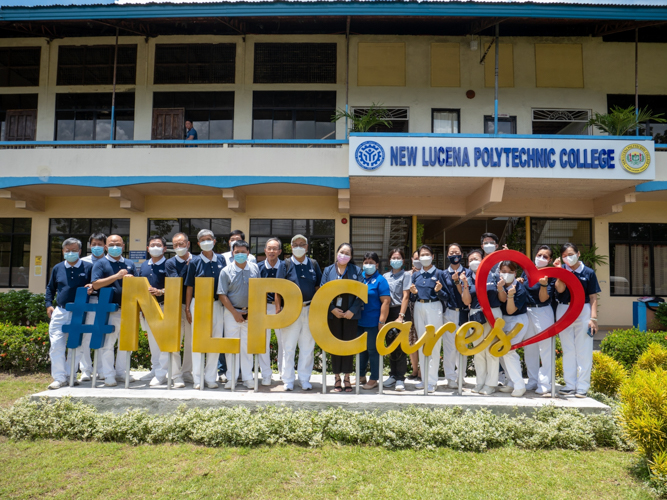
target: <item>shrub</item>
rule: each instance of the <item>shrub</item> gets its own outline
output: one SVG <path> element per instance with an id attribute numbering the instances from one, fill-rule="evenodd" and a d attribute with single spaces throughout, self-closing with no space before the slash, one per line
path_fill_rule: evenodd
<path id="1" fill-rule="evenodd" d="M 9 324 L 0 324 L 0 371 L 47 371 L 50 367 L 49 352 L 50 346 L 47 323 L 41 323 L 36 326 L 17 326 Z"/>
<path id="2" fill-rule="evenodd" d="M 667 330 L 667 302 L 663 302 L 665 303 L 660 303 L 655 314 L 655 320 L 658 325 L 658 327 L 664 330 Z"/>
<path id="3" fill-rule="evenodd" d="M 636 364 L 636 368 L 642 370 L 653 371 L 660 367 L 664 370 L 667 370 L 667 349 L 661 345 L 656 343 L 651 343 L 646 350 L 639 358 Z"/>
<path id="4" fill-rule="evenodd" d="M 12 290 L 0 294 L 0 323 L 10 323 L 14 325 L 36 325 L 39 323 L 49 321 L 46 311 L 44 294 L 34 294 L 27 290 Z"/>
<path id="5" fill-rule="evenodd" d="M 612 397 L 616 395 L 622 383 L 627 376 L 627 372 L 622 365 L 611 357 L 597 351 L 593 353 L 593 365 L 591 375 L 591 389 L 596 392 L 601 393 L 607 396 Z"/>
<path id="6" fill-rule="evenodd" d="M 667 332 L 642 331 L 636 328 L 632 328 L 625 330 L 615 330 L 606 336 L 601 345 L 601 351 L 610 356 L 623 365 L 627 369 L 631 369 L 639 357 L 648 347 L 652 343 L 659 343 L 667 348 Z"/>

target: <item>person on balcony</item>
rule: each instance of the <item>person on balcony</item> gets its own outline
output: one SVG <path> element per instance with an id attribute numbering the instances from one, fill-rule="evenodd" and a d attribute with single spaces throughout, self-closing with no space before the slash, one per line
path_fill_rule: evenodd
<path id="1" fill-rule="evenodd" d="M 197 132 L 193 127 L 193 123 L 190 119 L 185 121 L 186 135 L 186 140 L 195 140 L 195 142 L 198 138 Z"/>

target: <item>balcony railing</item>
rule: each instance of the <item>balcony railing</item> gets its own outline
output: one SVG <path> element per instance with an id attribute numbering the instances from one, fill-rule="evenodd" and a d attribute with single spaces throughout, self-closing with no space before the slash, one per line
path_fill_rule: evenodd
<path id="1" fill-rule="evenodd" d="M 0 149 L 52 149 L 56 148 L 71 149 L 138 148 L 223 148 L 256 147 L 321 148 L 337 148 L 349 143 L 347 140 L 326 140 L 296 139 L 284 140 L 276 139 L 274 140 L 198 140 L 194 141 L 178 140 L 129 140 L 85 141 L 0 141 Z"/>

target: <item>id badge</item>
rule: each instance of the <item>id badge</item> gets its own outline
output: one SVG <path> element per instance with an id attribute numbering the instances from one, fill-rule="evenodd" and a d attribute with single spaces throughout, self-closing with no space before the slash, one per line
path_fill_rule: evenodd
<path id="1" fill-rule="evenodd" d="M 342 296 L 338 296 L 336 300 L 336 307 L 339 308 L 342 306 L 343 299 Z"/>

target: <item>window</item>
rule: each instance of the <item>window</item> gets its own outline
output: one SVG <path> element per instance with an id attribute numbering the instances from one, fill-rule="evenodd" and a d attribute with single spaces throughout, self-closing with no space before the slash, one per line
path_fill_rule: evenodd
<path id="1" fill-rule="evenodd" d="M 639 109 L 647 108 L 655 114 L 663 114 L 663 118 L 667 117 L 667 95 L 638 95 Z M 639 130 L 640 135 L 651 135 L 656 143 L 667 144 L 667 123 L 663 123 L 647 122 Z M 635 105 L 635 98 L 634 94 L 607 94 L 607 104 L 610 112 L 613 106 L 619 106 L 623 108 L 627 108 Z M 635 135 L 635 130 L 631 130 L 627 135 Z"/>
<path id="2" fill-rule="evenodd" d="M 110 133 L 111 123 L 111 109 L 112 93 L 69 93 L 56 95 L 56 123 L 55 140 L 64 141 L 76 141 L 107 140 L 111 139 Z M 132 140 L 134 136 L 134 113 L 135 97 L 134 93 L 117 93 L 115 104 L 115 140 Z"/>
<path id="3" fill-rule="evenodd" d="M 113 85 L 115 46 L 110 46 L 60 46 L 58 53 L 57 85 Z M 136 84 L 136 67 L 137 45 L 118 45 L 117 58 L 116 84 Z"/>
<path id="4" fill-rule="evenodd" d="M 582 253 L 586 250 L 591 248 L 592 244 L 592 221 L 589 219 L 553 219 L 531 218 L 531 242 L 532 248 L 530 254 L 533 257 L 540 245 L 549 245 L 554 252 L 554 258 L 557 258 L 560 246 L 565 243 L 570 242 L 575 244 Z"/>
<path id="5" fill-rule="evenodd" d="M 168 108 L 184 108 L 184 120 L 189 120 L 193 122 L 193 127 L 197 132 L 198 140 L 220 140 L 233 138 L 234 96 L 234 92 L 154 92 L 153 97 L 153 109 Z M 183 129 L 183 139 L 185 136 L 185 129 Z"/>
<path id="6" fill-rule="evenodd" d="M 31 131 L 22 137 L 18 137 L 15 139 L 7 131 L 8 113 L 10 120 L 12 115 L 19 111 L 34 111 L 35 118 L 37 108 L 38 98 L 38 94 L 5 94 L 0 96 L 0 140 L 30 140 L 34 140 L 35 122 L 31 123 Z"/>
<path id="7" fill-rule="evenodd" d="M 610 280 L 612 296 L 662 296 L 667 295 L 667 224 L 621 223 L 609 223 L 610 259 Z"/>
<path id="8" fill-rule="evenodd" d="M 432 133 L 442 133 L 451 134 L 460 133 L 460 110 L 456 109 L 432 109 Z"/>
<path id="9" fill-rule="evenodd" d="M 386 108 L 387 114 L 387 121 L 391 124 L 391 128 L 381 124 L 373 126 L 369 130 L 369 132 L 380 133 L 407 133 L 409 130 L 409 108 Z M 363 116 L 370 109 L 366 107 L 357 107 L 353 109 L 355 116 Z"/>
<path id="10" fill-rule="evenodd" d="M 254 83 L 336 83 L 337 43 L 255 43 L 254 72 Z"/>
<path id="11" fill-rule="evenodd" d="M 199 218 L 195 219 L 149 219 L 149 228 L 147 237 L 151 235 L 159 235 L 166 238 L 168 251 L 172 251 L 172 244 L 171 239 L 176 233 L 181 232 L 187 234 L 191 245 L 191 252 L 197 256 L 201 251 L 197 243 L 197 233 L 203 229 L 209 229 L 214 233 L 216 240 L 216 244 L 214 248 L 214 252 L 219 253 L 223 253 L 229 250 L 228 240 L 231 229 L 231 219 L 222 219 Z"/>
<path id="12" fill-rule="evenodd" d="M 283 242 L 283 254 L 281 258 L 292 255 L 290 243 L 293 236 L 297 234 L 301 234 L 308 238 L 309 249 L 307 254 L 317 261 L 322 269 L 334 262 L 335 220 L 324 219 L 306 220 L 276 219 L 252 219 L 250 223 L 250 237 L 251 253 L 255 254 L 259 260 L 263 260 L 266 241 L 271 237 L 278 237 Z"/>
<path id="13" fill-rule="evenodd" d="M 410 250 L 411 244 L 411 217 L 388 217 L 384 218 L 362 217 L 351 217 L 350 240 L 354 250 L 354 260 L 360 268 L 363 262 L 363 257 L 366 252 L 376 252 L 380 259 L 379 269 L 382 273 L 390 269 L 389 262 L 389 252 L 395 248 L 402 248 L 406 254 L 406 260 L 411 260 Z"/>
<path id="14" fill-rule="evenodd" d="M 112 234 L 116 234 L 122 237 L 125 244 L 125 250 L 122 256 L 126 258 L 129 256 L 129 241 L 130 219 L 85 219 L 51 218 L 49 228 L 49 252 L 48 265 L 49 275 L 54 266 L 59 262 L 63 260 L 62 251 L 62 242 L 69 237 L 73 237 L 78 239 L 83 243 L 82 256 L 88 255 L 90 252 L 88 241 L 92 233 L 100 232 L 108 236 Z"/>
<path id="15" fill-rule="evenodd" d="M 323 92 L 317 91 L 254 91 L 253 96 L 253 139 L 335 139 L 335 125 L 331 120 L 335 113 L 336 101 L 336 91 Z"/>
<path id="16" fill-rule="evenodd" d="M 560 109 L 532 109 L 532 134 L 585 135 L 589 135 L 589 127 L 584 126 L 590 118 L 590 110 Z"/>
<path id="17" fill-rule="evenodd" d="M 215 84 L 235 83 L 235 68 L 236 44 L 225 44 L 184 44 L 180 45 L 166 44 L 157 44 L 155 48 L 155 65 L 154 84 Z"/>
<path id="18" fill-rule="evenodd" d="M 517 120 L 516 116 L 498 116 L 498 122 L 499 134 L 517 134 Z M 484 133 L 489 134 L 494 134 L 494 117 L 489 115 L 484 115 Z"/>
<path id="19" fill-rule="evenodd" d="M 0 287 L 7 288 L 27 288 L 29 285 L 30 265 L 31 225 L 32 220 L 29 218 L 0 218 Z"/>
<path id="20" fill-rule="evenodd" d="M 41 47 L 35 47 L 26 48 L 22 47 L 8 47 L 6 48 L 0 48 L 0 87 L 8 87 L 39 86 Z"/>

